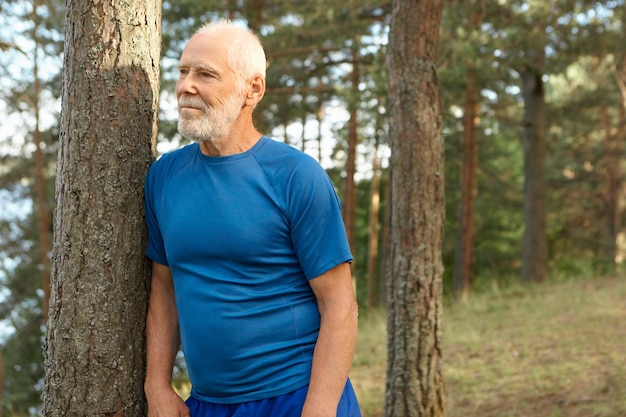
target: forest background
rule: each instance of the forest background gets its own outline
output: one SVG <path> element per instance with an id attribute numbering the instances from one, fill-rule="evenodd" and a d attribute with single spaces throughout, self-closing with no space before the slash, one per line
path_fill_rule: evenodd
<path id="1" fill-rule="evenodd" d="M 438 67 L 444 119 L 447 213 L 444 244 L 444 289 L 451 302 L 463 301 L 470 293 L 523 281 L 538 281 L 619 273 L 626 256 L 626 236 L 623 231 L 623 148 L 626 131 L 626 12 L 624 1 L 548 0 L 470 0 L 445 2 Z M 259 32 L 268 54 L 268 91 L 255 116 L 259 129 L 318 158 L 331 176 L 342 200 L 346 225 L 355 255 L 354 271 L 361 310 L 384 308 L 385 296 L 384 274 L 388 227 L 387 221 L 389 164 L 385 55 L 389 25 L 389 3 L 361 0 L 296 2 L 264 0 L 183 1 L 163 3 L 163 45 L 159 150 L 163 152 L 185 142 L 177 135 L 173 86 L 177 76 L 176 63 L 185 41 L 200 23 L 225 16 Z M 44 302 L 48 279 L 56 158 L 58 147 L 63 40 L 64 1 L 13 0 L 0 2 L 0 169 L 0 327 L 3 415 L 32 415 L 40 408 L 43 371 L 41 349 L 45 319 Z M 538 260 L 524 255 L 524 243 L 529 221 L 525 216 L 530 198 L 523 187 L 531 180 L 542 185 L 541 202 L 545 208 L 545 220 L 535 232 L 546 245 Z M 541 138 L 536 159 L 530 158 L 525 132 L 529 124 L 525 76 L 533 74 L 545 104 L 535 107 Z M 545 273 L 524 274 L 524 266 L 546 262 Z"/>

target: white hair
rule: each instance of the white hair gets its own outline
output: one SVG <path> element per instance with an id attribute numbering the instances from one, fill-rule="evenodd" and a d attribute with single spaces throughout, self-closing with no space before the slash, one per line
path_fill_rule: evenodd
<path id="1" fill-rule="evenodd" d="M 229 37 L 229 44 L 227 48 L 227 61 L 233 71 L 240 77 L 242 82 L 248 81 L 257 75 L 266 76 L 266 59 L 264 50 L 259 38 L 250 30 L 236 26 L 229 20 L 222 19 L 217 21 L 206 23 L 197 30 L 195 34 L 208 34 L 227 33 Z"/>

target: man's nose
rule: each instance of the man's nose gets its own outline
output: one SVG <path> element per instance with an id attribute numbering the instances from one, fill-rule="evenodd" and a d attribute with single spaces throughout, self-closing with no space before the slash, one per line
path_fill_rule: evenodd
<path id="1" fill-rule="evenodd" d="M 176 87 L 176 92 L 177 98 L 183 94 L 196 94 L 196 89 L 193 74 L 187 74 L 184 76 L 180 76 L 177 82 Z"/>

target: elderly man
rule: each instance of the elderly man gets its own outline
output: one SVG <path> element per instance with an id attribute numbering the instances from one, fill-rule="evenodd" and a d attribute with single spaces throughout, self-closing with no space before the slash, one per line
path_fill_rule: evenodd
<path id="1" fill-rule="evenodd" d="M 147 369 L 145 388 L 150 417 L 224 417 L 228 416 L 273 417 L 357 417 L 361 414 L 348 377 L 357 333 L 357 310 L 349 264 L 352 259 L 334 188 L 324 170 L 310 156 L 260 134 L 251 121 L 253 110 L 265 94 L 265 55 L 259 39 L 249 31 L 223 21 L 202 26 L 188 42 L 180 59 L 176 90 L 179 112 L 179 133 L 196 141 L 162 157 L 150 168 L 145 187 L 149 247 L 146 255 L 154 262 L 147 325 Z M 186 403 L 171 388 L 172 367 L 181 342 L 193 388 Z"/>

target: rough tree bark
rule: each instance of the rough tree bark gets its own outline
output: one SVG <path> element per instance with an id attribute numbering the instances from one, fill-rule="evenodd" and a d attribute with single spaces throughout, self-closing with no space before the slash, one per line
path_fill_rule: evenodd
<path id="1" fill-rule="evenodd" d="M 388 356 L 385 413 L 387 417 L 445 416 L 444 393 L 441 364 L 442 320 L 442 244 L 445 216 L 442 123 L 436 66 L 439 29 L 443 6 L 442 0 L 393 0 L 390 34 L 387 57 L 392 174 L 391 183 L 391 254 L 387 277 L 388 295 Z"/>
<path id="2" fill-rule="evenodd" d="M 161 0 L 138 2 L 111 2 L 74 0 L 67 3 L 60 148 L 57 168 L 56 201 L 50 304 L 45 356 L 44 416 L 57 417 L 90 416 L 144 416 L 146 411 L 143 389 L 144 365 L 144 327 L 148 296 L 149 264 L 144 255 L 147 239 L 143 217 L 143 180 L 153 157 L 157 125 L 160 52 Z"/>

